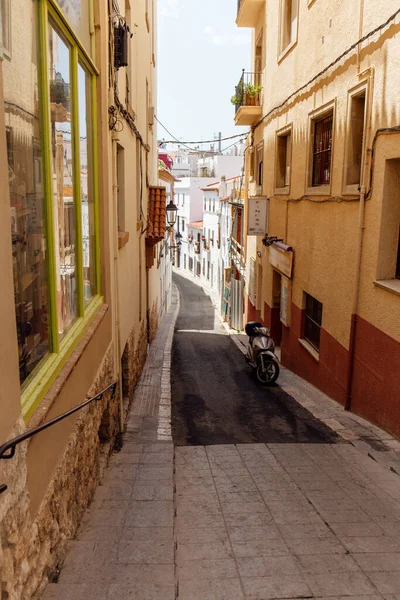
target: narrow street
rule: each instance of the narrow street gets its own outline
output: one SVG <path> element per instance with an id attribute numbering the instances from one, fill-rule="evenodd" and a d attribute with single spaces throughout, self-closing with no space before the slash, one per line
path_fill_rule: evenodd
<path id="1" fill-rule="evenodd" d="M 173 347 L 171 380 L 173 401 L 172 408 L 172 419 L 174 443 L 179 446 L 190 445 L 230 444 L 263 442 L 272 443 L 335 443 L 339 438 L 279 387 L 279 383 L 271 387 L 264 387 L 259 384 L 247 364 L 215 314 L 211 300 L 198 285 L 184 277 L 174 274 L 174 280 L 180 291 L 181 309 L 176 323 Z"/>
<path id="2" fill-rule="evenodd" d="M 297 405 L 296 401 L 278 388 L 261 391 L 246 373 L 246 366 L 237 348 L 215 320 L 212 303 L 199 286 L 176 277 L 180 290 L 181 309 L 176 323 L 178 295 L 175 290 L 173 304 L 154 341 L 133 400 L 122 450 L 114 456 L 75 539 L 69 541 L 69 551 L 58 577 L 48 585 L 42 600 L 299 600 L 400 600 L 400 478 L 395 468 L 386 466 L 333 434 Z M 173 444 L 164 427 L 168 406 L 160 372 L 170 360 L 172 332 L 176 328 L 172 359 L 172 384 Z M 243 401 L 249 400 L 248 424 L 239 416 Z M 203 412 L 189 406 L 193 396 L 203 400 Z M 293 393 L 300 391 L 302 381 L 298 378 Z M 229 385 L 224 393 L 221 372 Z M 194 316 L 188 314 L 187 307 L 191 305 Z"/>

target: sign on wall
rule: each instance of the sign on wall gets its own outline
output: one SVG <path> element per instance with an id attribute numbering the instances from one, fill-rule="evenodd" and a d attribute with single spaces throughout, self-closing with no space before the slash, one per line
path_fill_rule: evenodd
<path id="1" fill-rule="evenodd" d="M 280 248 L 274 244 L 272 244 L 269 249 L 269 262 L 272 266 L 274 268 L 287 277 L 290 278 L 292 273 L 293 257 L 293 251 L 289 250 L 289 251 Z"/>
<path id="2" fill-rule="evenodd" d="M 281 285 L 280 308 L 280 319 L 283 324 L 288 327 L 290 326 L 291 304 L 291 283 L 290 279 L 282 275 L 281 278 Z"/>
<path id="3" fill-rule="evenodd" d="M 247 235 L 252 236 L 264 236 L 266 231 L 267 205 L 267 197 L 250 197 L 248 200 L 248 228 Z"/>

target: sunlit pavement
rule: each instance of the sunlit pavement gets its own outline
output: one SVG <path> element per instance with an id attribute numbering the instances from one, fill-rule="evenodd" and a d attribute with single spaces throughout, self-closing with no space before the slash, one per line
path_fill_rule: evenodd
<path id="1" fill-rule="evenodd" d="M 380 443 L 374 451 L 379 461 L 363 446 L 356 447 L 353 443 L 369 443 L 356 434 L 351 443 L 343 439 L 338 443 L 242 443 L 174 447 L 166 426 L 169 407 L 164 374 L 170 363 L 170 343 L 176 312 L 174 305 L 160 328 L 135 395 L 122 451 L 115 455 L 76 539 L 72 541 L 58 583 L 49 584 L 42 598 L 62 600 L 117 600 L 133 598 L 140 600 L 259 600 L 313 598 L 325 600 L 400 600 L 400 478 L 395 471 L 398 466 L 398 455 L 392 439 L 376 430 L 375 434 Z M 293 397 L 298 394 L 303 404 L 307 398 L 326 415 L 333 404 L 293 375 L 282 373 Z"/>

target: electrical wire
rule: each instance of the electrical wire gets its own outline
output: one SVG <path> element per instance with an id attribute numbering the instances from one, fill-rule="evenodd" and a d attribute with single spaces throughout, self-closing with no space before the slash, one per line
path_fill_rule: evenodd
<path id="1" fill-rule="evenodd" d="M 284 198 L 278 195 L 273 195 L 267 198 L 269 199 L 267 200 L 276 199 L 283 201 L 283 202 L 296 203 L 303 201 L 307 201 L 316 203 L 320 204 L 328 202 L 346 203 L 350 202 L 359 201 L 359 195 L 346 197 L 340 196 L 333 196 L 321 199 L 315 198 L 305 195 L 301 196 L 297 198 Z"/>
<path id="2" fill-rule="evenodd" d="M 284 106 L 295 96 L 305 89 L 312 83 L 319 78 L 345 57 L 349 53 L 362 43 L 384 28 L 400 14 L 400 8 L 394 13 L 383 23 L 362 37 L 343 52 L 326 67 L 313 77 L 306 83 L 299 87 L 296 91 L 292 93 L 281 103 L 273 108 L 258 121 L 252 128 L 253 131 L 260 125 L 274 112 L 280 109 Z"/>
<path id="3" fill-rule="evenodd" d="M 155 118 L 157 121 L 163 128 L 174 140 L 160 140 L 159 143 L 164 144 L 172 143 L 176 142 L 181 145 L 192 144 L 197 144 L 214 143 L 220 141 L 225 141 L 233 139 L 240 137 L 246 137 L 250 134 L 248 132 L 231 136 L 209 140 L 193 141 L 181 141 L 172 134 L 163 124 L 155 115 Z M 188 149 L 193 150 L 192 147 Z"/>

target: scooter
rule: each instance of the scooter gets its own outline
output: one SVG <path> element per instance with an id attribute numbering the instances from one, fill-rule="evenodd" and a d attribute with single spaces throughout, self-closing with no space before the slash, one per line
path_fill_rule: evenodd
<path id="1" fill-rule="evenodd" d="M 249 342 L 247 351 L 245 358 L 248 363 L 254 370 L 259 382 L 264 385 L 272 385 L 277 380 L 280 371 L 279 366 L 279 360 L 275 352 L 275 345 L 274 341 L 270 335 L 270 331 L 258 322 L 248 322 L 245 328 L 245 332 L 249 338 Z"/>

